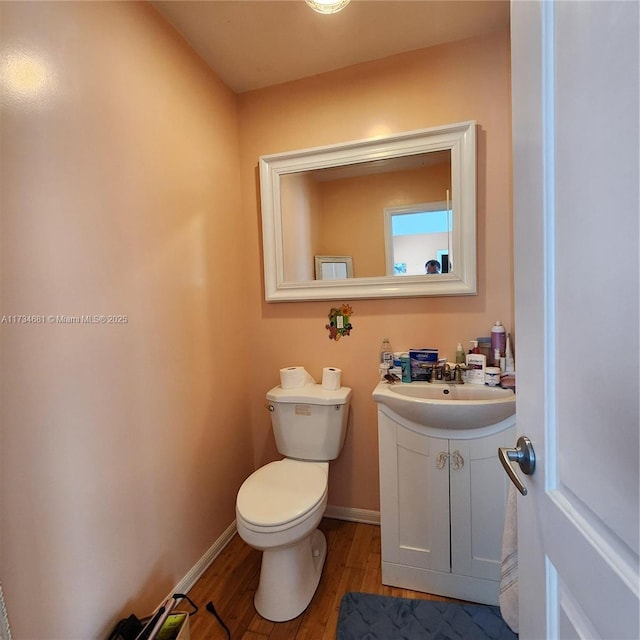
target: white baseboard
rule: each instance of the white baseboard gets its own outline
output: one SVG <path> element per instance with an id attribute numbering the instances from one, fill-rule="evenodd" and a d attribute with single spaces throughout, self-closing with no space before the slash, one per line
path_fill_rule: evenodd
<path id="1" fill-rule="evenodd" d="M 228 544 L 237 531 L 235 519 L 177 585 L 167 597 L 168 599 L 175 593 L 187 594 L 197 581 Z M 323 516 L 330 518 L 376 525 L 380 525 L 380 512 L 376 511 L 328 505 Z"/>
<path id="2" fill-rule="evenodd" d="M 232 539 L 236 532 L 236 521 L 234 520 L 198 561 L 173 590 L 169 597 L 175 593 L 187 594 L 189 591 L 210 565 L 217 557 Z"/>
<path id="3" fill-rule="evenodd" d="M 376 511 L 353 508 L 328 505 L 324 514 L 325 517 L 368 524 L 380 525 L 380 512 Z"/>

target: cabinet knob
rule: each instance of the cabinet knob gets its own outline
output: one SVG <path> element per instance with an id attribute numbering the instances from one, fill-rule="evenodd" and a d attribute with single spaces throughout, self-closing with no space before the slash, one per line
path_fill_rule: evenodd
<path id="1" fill-rule="evenodd" d="M 451 454 L 452 462 L 452 468 L 455 470 L 461 470 L 464 466 L 464 460 L 462 456 L 459 451 L 460 450 L 456 450 Z"/>
<path id="2" fill-rule="evenodd" d="M 437 469 L 443 469 L 450 455 L 446 452 L 440 452 L 438 455 L 436 462 Z"/>
<path id="3" fill-rule="evenodd" d="M 443 469 L 447 462 L 450 458 L 452 462 L 451 466 L 453 470 L 458 470 L 464 468 L 464 460 L 458 449 L 451 454 L 443 451 L 438 454 L 436 461 L 436 465 L 438 469 Z"/>

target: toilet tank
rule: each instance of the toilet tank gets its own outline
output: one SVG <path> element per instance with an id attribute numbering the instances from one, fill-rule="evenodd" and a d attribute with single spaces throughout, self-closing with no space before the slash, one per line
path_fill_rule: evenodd
<path id="1" fill-rule="evenodd" d="M 309 384 L 297 389 L 283 389 L 279 386 L 270 390 L 266 395 L 271 413 L 272 426 L 278 451 L 287 458 L 314 461 L 328 461 L 337 458 L 342 449 L 346 433 L 351 389 L 347 387 L 331 390 L 324 389 L 320 384 Z"/>

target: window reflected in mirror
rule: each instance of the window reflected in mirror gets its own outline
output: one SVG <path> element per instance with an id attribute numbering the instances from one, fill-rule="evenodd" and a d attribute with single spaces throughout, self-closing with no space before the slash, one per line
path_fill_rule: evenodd
<path id="1" fill-rule="evenodd" d="M 453 219 L 448 200 L 447 201 L 424 203 L 400 207 L 387 207 L 384 212 L 386 275 L 398 276 L 449 273 L 452 262 L 452 243 Z"/>

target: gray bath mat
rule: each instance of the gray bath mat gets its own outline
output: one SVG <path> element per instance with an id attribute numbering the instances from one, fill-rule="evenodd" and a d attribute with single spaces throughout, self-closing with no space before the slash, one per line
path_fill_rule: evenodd
<path id="1" fill-rule="evenodd" d="M 469 605 L 426 600 L 399 598 L 362 593 L 350 592 L 341 599 L 336 640 L 514 640 L 518 637 L 507 625 L 502 618 L 498 607 L 482 605 Z"/>

